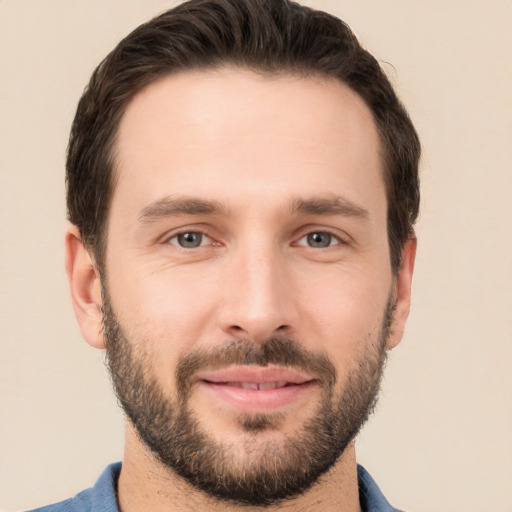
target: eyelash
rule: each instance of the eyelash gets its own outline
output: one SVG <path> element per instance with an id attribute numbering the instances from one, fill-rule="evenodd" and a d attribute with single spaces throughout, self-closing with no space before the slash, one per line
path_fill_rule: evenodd
<path id="1" fill-rule="evenodd" d="M 185 230 L 174 234 L 166 239 L 166 242 L 169 244 L 174 245 L 181 249 L 188 250 L 198 248 L 203 246 L 203 239 L 201 241 L 200 245 L 193 247 L 185 247 L 177 243 L 172 243 L 172 240 L 177 239 L 181 236 L 190 235 L 199 235 L 204 238 L 205 237 L 213 241 L 213 239 L 205 232 L 201 230 L 197 229 L 192 229 L 188 230 Z"/>
<path id="2" fill-rule="evenodd" d="M 348 241 L 338 234 L 325 229 L 311 230 L 303 234 L 293 245 L 312 248 L 310 249 L 325 249 L 341 245 L 347 245 Z M 191 229 L 189 230 L 184 230 L 174 234 L 170 237 L 166 238 L 166 243 L 173 245 L 184 250 L 190 250 L 199 248 L 204 246 L 204 237 L 212 241 L 214 245 L 220 245 L 204 231 L 199 229 Z M 178 237 L 188 235 L 200 235 L 201 239 L 199 245 L 190 247 L 186 247 L 178 242 Z M 329 238 L 327 247 L 314 247 L 308 244 L 311 241 L 307 238 L 315 235 L 327 235 Z M 304 239 L 308 241 L 305 243 L 299 243 Z M 332 239 L 335 239 L 336 243 L 332 244 L 331 245 Z M 176 243 L 171 242 L 176 238 Z"/>
<path id="3" fill-rule="evenodd" d="M 347 241 L 343 239 L 340 235 L 333 232 L 325 229 L 320 229 L 316 230 L 312 229 L 314 230 L 309 231 L 300 237 L 296 245 L 308 247 L 314 249 L 325 249 L 339 245 L 346 245 Z M 303 240 L 314 235 L 327 235 L 329 238 L 329 244 L 325 247 L 313 247 L 308 244 L 302 244 L 299 242 Z M 332 239 L 335 239 L 336 243 L 331 244 Z"/>

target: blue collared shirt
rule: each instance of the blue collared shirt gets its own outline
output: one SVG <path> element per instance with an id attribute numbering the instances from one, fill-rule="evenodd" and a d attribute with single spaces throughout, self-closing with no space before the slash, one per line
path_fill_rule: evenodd
<path id="1" fill-rule="evenodd" d="M 117 483 L 121 469 L 121 463 L 119 462 L 110 465 L 106 468 L 94 486 L 81 492 L 74 497 L 59 503 L 35 509 L 29 512 L 120 512 L 116 500 L 116 491 Z M 400 512 L 399 510 L 392 507 L 386 499 L 375 482 L 369 474 L 362 466 L 357 466 L 360 502 L 363 512 Z"/>

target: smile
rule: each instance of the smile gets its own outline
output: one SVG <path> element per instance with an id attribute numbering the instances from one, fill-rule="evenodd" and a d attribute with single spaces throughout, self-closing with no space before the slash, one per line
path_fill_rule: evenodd
<path id="1" fill-rule="evenodd" d="M 282 388 L 289 385 L 294 385 L 284 381 L 278 382 L 259 383 L 255 382 L 237 382 L 215 383 L 218 385 L 223 385 L 245 389 L 259 390 L 263 390 L 272 389 Z"/>
<path id="2" fill-rule="evenodd" d="M 213 403 L 221 402 L 226 406 L 239 412 L 251 413 L 276 411 L 286 407 L 296 406 L 304 400 L 304 395 L 316 387 L 316 380 L 310 376 L 301 372 L 284 368 L 274 368 L 254 366 L 234 367 L 217 371 L 200 373 L 196 382 L 200 391 L 205 393 Z"/>

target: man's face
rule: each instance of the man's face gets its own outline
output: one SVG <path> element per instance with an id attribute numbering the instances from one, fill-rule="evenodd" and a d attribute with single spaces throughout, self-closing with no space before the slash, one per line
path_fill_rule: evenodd
<path id="1" fill-rule="evenodd" d="M 121 122 L 117 144 L 117 178 L 109 219 L 104 288 L 107 349 L 117 392 L 136 429 L 160 461 L 208 492 L 227 499 L 264 504 L 299 493 L 332 466 L 356 433 L 374 403 L 385 354 L 393 312 L 396 288 L 390 265 L 386 213 L 387 207 L 378 135 L 370 111 L 356 94 L 339 82 L 289 76 L 265 77 L 246 71 L 225 69 L 216 71 L 183 73 L 156 81 L 132 99 Z"/>

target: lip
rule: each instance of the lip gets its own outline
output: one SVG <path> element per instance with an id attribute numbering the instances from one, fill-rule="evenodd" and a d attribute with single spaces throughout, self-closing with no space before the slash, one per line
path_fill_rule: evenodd
<path id="1" fill-rule="evenodd" d="M 309 375 L 292 369 L 272 367 L 250 366 L 233 367 L 211 372 L 206 371 L 198 374 L 195 381 L 199 388 L 212 397 L 215 401 L 219 400 L 241 412 L 269 412 L 278 410 L 295 403 L 316 384 L 316 380 Z"/>

